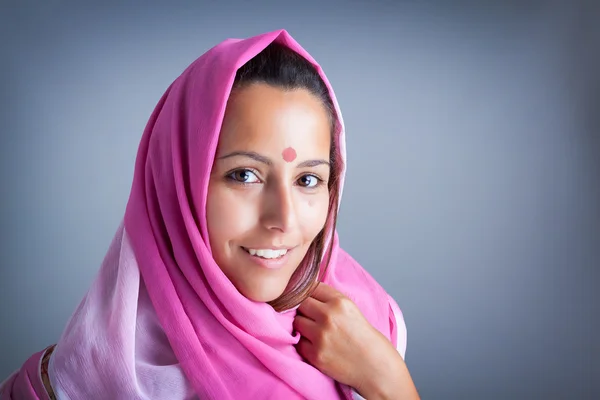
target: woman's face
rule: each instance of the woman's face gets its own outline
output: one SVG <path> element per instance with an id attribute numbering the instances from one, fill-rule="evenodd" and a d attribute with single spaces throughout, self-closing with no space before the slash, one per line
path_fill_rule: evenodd
<path id="1" fill-rule="evenodd" d="M 209 184 L 207 204 L 208 233 L 214 259 L 225 274 L 245 297 L 258 302 L 272 301 L 283 293 L 292 275 L 304 257 L 312 241 L 324 226 L 327 217 L 329 201 L 328 182 L 330 169 L 329 158 L 331 141 L 329 118 L 325 107 L 319 99 L 305 89 L 285 90 L 260 83 L 256 83 L 235 91 L 228 103 Z"/>

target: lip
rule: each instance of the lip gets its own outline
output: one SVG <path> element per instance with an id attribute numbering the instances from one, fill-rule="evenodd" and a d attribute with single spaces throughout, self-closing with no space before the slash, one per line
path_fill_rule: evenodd
<path id="1" fill-rule="evenodd" d="M 268 245 L 266 246 L 259 245 L 255 246 L 240 246 L 244 249 L 263 249 L 282 250 L 288 250 L 288 251 L 294 248 L 295 247 L 283 246 Z"/>
<path id="2" fill-rule="evenodd" d="M 276 259 L 269 259 L 263 258 L 256 256 L 251 255 L 250 253 L 245 250 L 245 247 L 240 247 L 240 249 L 245 255 L 251 261 L 261 267 L 269 269 L 279 269 L 283 267 L 287 264 L 289 257 L 290 252 L 294 249 L 288 249 L 286 254 Z M 278 249 L 286 249 L 284 246 Z M 277 249 L 276 247 L 272 249 Z"/>

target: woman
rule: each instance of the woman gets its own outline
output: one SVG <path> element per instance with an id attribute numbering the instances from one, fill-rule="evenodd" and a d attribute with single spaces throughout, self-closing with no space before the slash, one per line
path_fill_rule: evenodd
<path id="1" fill-rule="evenodd" d="M 2 385 L 2 399 L 262 399 L 419 398 L 403 360 L 406 343 L 405 326 L 398 306 L 364 269 L 339 247 L 335 227 L 345 168 L 344 126 L 334 94 L 319 65 L 283 29 L 243 40 L 227 40 L 212 48 L 189 66 L 166 91 L 154 111 L 143 134 L 136 161 L 132 189 L 124 217 L 94 283 L 69 322 L 59 342 L 32 357 Z"/>

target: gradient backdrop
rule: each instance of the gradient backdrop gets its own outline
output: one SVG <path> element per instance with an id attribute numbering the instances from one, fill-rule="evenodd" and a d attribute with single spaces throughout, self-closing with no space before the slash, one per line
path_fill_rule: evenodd
<path id="1" fill-rule="evenodd" d="M 0 5 L 0 233 L 0 381 L 30 356 L 55 341 L 94 277 L 124 211 L 129 191 L 137 145 L 148 116 L 165 89 L 192 60 L 226 37 L 245 37 L 284 27 L 322 64 L 336 91 L 347 123 L 349 171 L 339 225 L 342 245 L 377 278 L 402 306 L 408 327 L 407 362 L 423 399 L 600 399 L 599 293 L 600 275 L 600 15 L 597 1 L 473 1 L 403 2 L 393 1 L 199 2 L 98 2 L 1 0 Z"/>

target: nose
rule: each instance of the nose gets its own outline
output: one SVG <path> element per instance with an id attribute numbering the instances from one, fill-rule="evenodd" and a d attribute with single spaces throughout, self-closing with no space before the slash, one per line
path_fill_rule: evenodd
<path id="1" fill-rule="evenodd" d="M 265 187 L 262 215 L 262 222 L 265 227 L 270 230 L 277 230 L 281 232 L 288 232 L 296 226 L 297 220 L 296 209 L 294 199 L 293 187 L 280 183 L 273 183 Z"/>

